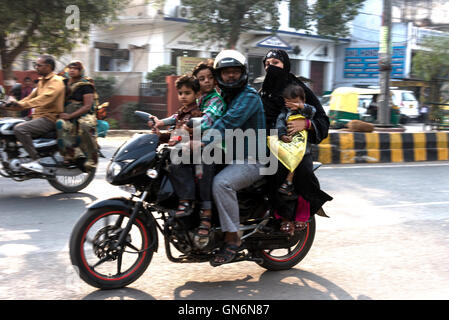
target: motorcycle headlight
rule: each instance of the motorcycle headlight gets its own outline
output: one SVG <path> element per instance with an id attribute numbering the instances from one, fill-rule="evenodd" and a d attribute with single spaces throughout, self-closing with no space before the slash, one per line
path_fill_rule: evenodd
<path id="1" fill-rule="evenodd" d="M 108 175 L 112 176 L 110 177 L 114 177 L 116 176 L 121 172 L 122 168 L 120 164 L 116 162 L 112 162 L 109 166 L 108 171 Z"/>

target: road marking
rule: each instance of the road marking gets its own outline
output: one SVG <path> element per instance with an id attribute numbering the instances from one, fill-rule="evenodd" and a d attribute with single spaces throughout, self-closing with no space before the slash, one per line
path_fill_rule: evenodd
<path id="1" fill-rule="evenodd" d="M 393 208 L 400 207 L 417 206 L 421 206 L 434 205 L 449 204 L 449 201 L 442 201 L 440 202 L 433 202 L 415 203 L 397 204 L 392 205 L 388 205 L 374 206 L 374 208 Z"/>
<path id="2" fill-rule="evenodd" d="M 426 164 L 390 164 L 380 165 L 382 164 L 376 165 L 369 164 L 361 165 L 340 166 L 330 165 L 325 165 L 321 166 L 319 170 L 328 169 L 361 169 L 382 168 L 387 168 L 408 167 L 424 167 L 445 166 L 449 166 L 449 163 L 428 163 Z"/>

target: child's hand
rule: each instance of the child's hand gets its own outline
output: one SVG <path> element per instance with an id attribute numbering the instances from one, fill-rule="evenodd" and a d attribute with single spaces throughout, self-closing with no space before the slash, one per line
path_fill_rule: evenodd
<path id="1" fill-rule="evenodd" d="M 193 134 L 193 128 L 189 128 L 186 124 L 183 124 L 182 129 L 187 131 L 189 134 Z"/>
<path id="2" fill-rule="evenodd" d="M 299 99 L 295 101 L 288 99 L 284 99 L 285 101 L 285 106 L 289 109 L 293 110 L 304 109 L 304 102 L 299 100 Z"/>
<path id="3" fill-rule="evenodd" d="M 159 120 L 157 117 L 152 115 L 151 117 L 150 115 L 150 119 L 147 123 L 150 128 L 156 127 L 155 128 L 163 127 L 162 126 L 164 125 L 163 121 Z"/>
<path id="4" fill-rule="evenodd" d="M 286 143 L 290 143 L 292 140 L 292 138 L 290 136 L 284 135 L 280 137 L 281 140 Z"/>
<path id="5" fill-rule="evenodd" d="M 293 135 L 307 128 L 307 123 L 305 119 L 294 119 L 296 120 L 291 120 L 287 122 L 287 132 L 289 135 Z"/>

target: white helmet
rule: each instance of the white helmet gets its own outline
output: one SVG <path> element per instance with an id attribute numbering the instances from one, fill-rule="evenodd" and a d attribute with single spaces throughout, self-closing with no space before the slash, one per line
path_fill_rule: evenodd
<path id="1" fill-rule="evenodd" d="M 216 77 L 218 84 L 221 89 L 225 91 L 239 89 L 243 88 L 247 84 L 248 80 L 247 65 L 245 56 L 239 52 L 235 50 L 222 50 L 216 57 L 214 63 L 214 68 L 216 72 Z M 229 67 L 240 67 L 242 70 L 242 74 L 239 80 L 232 83 L 224 83 L 222 79 L 220 70 Z"/>

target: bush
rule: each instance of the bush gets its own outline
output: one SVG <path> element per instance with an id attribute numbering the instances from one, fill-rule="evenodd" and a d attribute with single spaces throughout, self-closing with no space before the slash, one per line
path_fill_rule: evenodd
<path id="1" fill-rule="evenodd" d="M 118 129 L 120 128 L 119 123 L 119 121 L 115 119 L 111 118 L 109 118 L 105 120 L 109 123 L 110 129 Z"/>
<path id="2" fill-rule="evenodd" d="M 128 102 L 119 106 L 119 110 L 121 111 L 121 124 L 122 128 L 131 129 L 148 129 L 148 125 L 133 113 L 137 110 L 142 110 L 146 107 L 138 103 L 134 102 Z"/>
<path id="3" fill-rule="evenodd" d="M 146 79 L 156 83 L 161 83 L 159 82 L 165 83 L 165 77 L 171 75 L 176 75 L 176 67 L 171 65 L 160 65 L 151 72 L 147 73 L 146 78 Z"/>
<path id="4" fill-rule="evenodd" d="M 94 78 L 95 87 L 99 96 L 99 100 L 100 104 L 106 101 L 114 95 L 116 80 L 114 77 L 102 78 L 104 77 L 96 77 L 98 78 Z"/>

